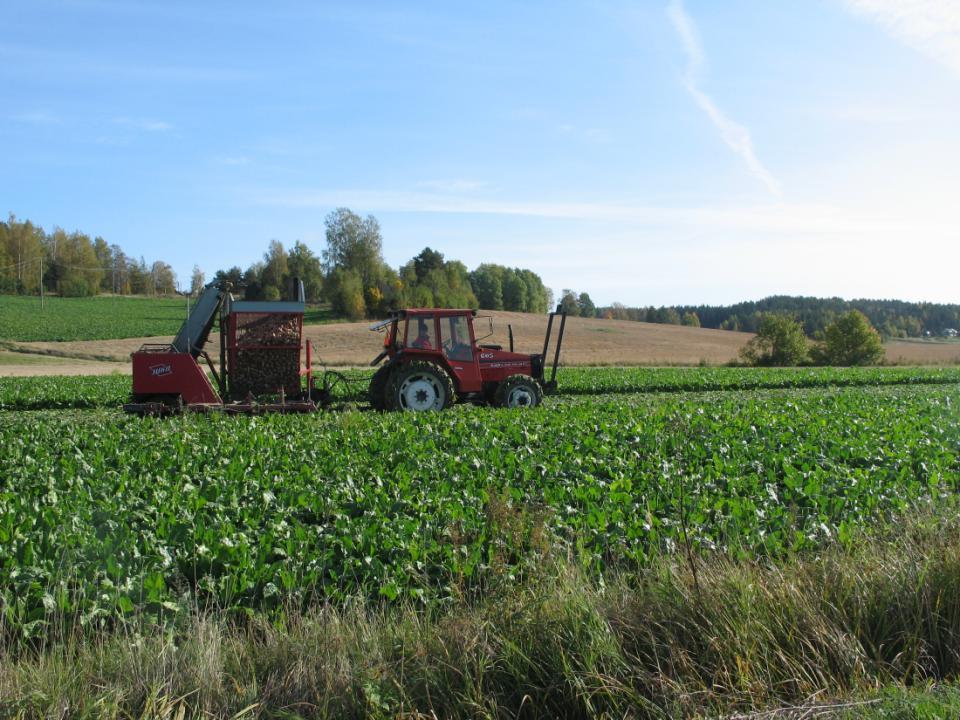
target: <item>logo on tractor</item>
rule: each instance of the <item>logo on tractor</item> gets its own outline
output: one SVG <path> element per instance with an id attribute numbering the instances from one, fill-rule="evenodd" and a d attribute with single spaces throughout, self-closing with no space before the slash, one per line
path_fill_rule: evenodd
<path id="1" fill-rule="evenodd" d="M 159 365 L 150 366 L 150 370 L 151 376 L 155 377 L 159 377 L 172 374 L 172 368 L 170 364 L 161 364 Z"/>

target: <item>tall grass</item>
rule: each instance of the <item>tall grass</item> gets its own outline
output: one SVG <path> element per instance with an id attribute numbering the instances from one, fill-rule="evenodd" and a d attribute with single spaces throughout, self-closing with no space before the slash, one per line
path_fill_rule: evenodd
<path id="1" fill-rule="evenodd" d="M 142 618 L 106 631 L 54 630 L 40 646 L 9 641 L 0 652 L 0 716 L 5 717 L 373 717 L 685 717 L 739 712 L 859 694 L 884 685 L 956 678 L 960 667 L 960 520 L 950 512 L 904 521 L 896 533 L 778 563 L 734 561 L 719 556 L 694 559 L 695 566 L 668 556 L 646 571 L 588 578 L 564 558 L 547 558 L 539 569 L 520 578 L 504 573 L 478 596 L 472 593 L 443 605 L 372 605 L 360 601 L 267 617 L 197 610 L 186 625 L 171 629 Z"/>

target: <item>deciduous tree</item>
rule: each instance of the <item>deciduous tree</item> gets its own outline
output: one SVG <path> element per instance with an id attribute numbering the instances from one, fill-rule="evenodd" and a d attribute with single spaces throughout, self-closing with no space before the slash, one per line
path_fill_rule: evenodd
<path id="1" fill-rule="evenodd" d="M 205 275 L 198 265 L 194 265 L 191 277 L 191 287 L 190 291 L 192 295 L 197 296 L 203 290 L 205 283 Z"/>
<path id="2" fill-rule="evenodd" d="M 808 359 L 808 343 L 801 324 L 787 315 L 768 314 L 761 319 L 758 332 L 741 351 L 741 357 L 750 364 L 761 366 L 793 366 L 800 365 Z"/>
<path id="3" fill-rule="evenodd" d="M 825 328 L 823 342 L 818 344 L 814 351 L 814 359 L 821 364 L 844 366 L 876 364 L 883 356 L 884 352 L 880 335 L 871 325 L 865 315 L 855 309 L 840 316 Z"/>

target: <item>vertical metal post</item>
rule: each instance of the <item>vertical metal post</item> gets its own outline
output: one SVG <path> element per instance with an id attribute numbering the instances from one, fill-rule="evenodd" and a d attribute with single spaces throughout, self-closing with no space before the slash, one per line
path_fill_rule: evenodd
<path id="1" fill-rule="evenodd" d="M 41 310 L 45 309 L 44 308 L 43 277 L 43 256 L 41 251 L 40 260 L 40 288 Z"/>
<path id="2" fill-rule="evenodd" d="M 548 322 L 548 326 L 546 331 L 543 349 L 542 353 L 544 364 L 546 361 L 547 353 L 552 330 L 552 326 L 554 318 L 556 313 L 550 313 Z"/>
<path id="3" fill-rule="evenodd" d="M 225 403 L 228 399 L 229 391 L 229 383 L 227 366 L 229 365 L 226 355 L 226 333 L 228 332 L 229 318 L 225 313 L 224 305 L 220 305 L 219 314 L 220 358 L 220 369 L 223 386 L 222 396 Z M 231 297 L 228 290 L 224 290 L 226 297 L 226 302 L 230 301 Z"/>
<path id="4" fill-rule="evenodd" d="M 551 383 L 555 383 L 556 379 L 558 363 L 564 331 L 567 314 L 564 312 L 561 316 L 561 321 L 556 345 L 551 378 Z"/>

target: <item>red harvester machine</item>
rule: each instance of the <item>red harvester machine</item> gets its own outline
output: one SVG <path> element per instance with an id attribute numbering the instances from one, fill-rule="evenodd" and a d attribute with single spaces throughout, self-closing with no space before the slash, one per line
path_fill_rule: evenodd
<path id="1" fill-rule="evenodd" d="M 141 414 L 167 414 L 187 409 L 197 411 L 219 410 L 240 413 L 281 412 L 313 412 L 331 402 L 334 383 L 347 380 L 337 372 L 325 371 L 318 386 L 311 366 L 312 352 L 310 342 L 303 343 L 304 296 L 302 282 L 294 281 L 291 294 L 295 299 L 278 302 L 235 301 L 227 289 L 208 284 L 172 344 L 146 344 L 133 354 L 133 394 L 124 411 Z M 550 315 L 541 354 L 514 353 L 512 327 L 509 332 L 510 349 L 478 343 L 475 333 L 476 310 L 411 309 L 394 312 L 389 318 L 370 327 L 385 333 L 383 350 L 370 365 L 389 360 L 374 373 L 367 393 L 373 409 L 414 411 L 441 410 L 456 401 L 511 407 L 534 407 L 541 402 L 544 392 L 556 389 L 556 376 L 566 316 L 559 308 Z M 546 380 L 545 371 L 554 320 L 559 314 L 560 320 L 550 380 Z M 216 324 L 220 332 L 219 362 L 216 366 L 204 348 Z M 216 384 L 216 388 L 198 361 L 204 359 Z M 305 348 L 305 365 L 301 368 L 300 355 Z"/>
<path id="2" fill-rule="evenodd" d="M 306 366 L 301 368 L 300 359 L 304 310 L 303 285 L 295 280 L 292 293 L 296 299 L 279 302 L 236 301 L 228 291 L 213 284 L 207 285 L 172 344 L 146 344 L 133 354 L 133 390 L 131 402 L 123 406 L 127 412 L 143 414 L 163 414 L 184 410 L 224 410 L 234 412 L 312 412 L 323 399 L 314 387 L 310 343 L 306 343 Z M 220 334 L 219 372 L 204 347 L 216 323 Z M 204 358 L 217 387 L 212 384 L 199 361 Z"/>

